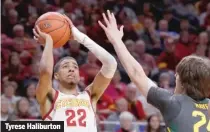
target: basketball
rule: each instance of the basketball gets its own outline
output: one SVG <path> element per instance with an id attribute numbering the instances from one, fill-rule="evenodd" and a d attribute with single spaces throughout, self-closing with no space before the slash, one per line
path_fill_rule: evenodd
<path id="1" fill-rule="evenodd" d="M 52 36 L 53 42 L 53 47 L 56 48 L 62 47 L 70 38 L 71 32 L 70 26 L 68 22 L 64 17 L 63 15 L 56 12 L 49 12 L 40 16 L 37 20 L 35 24 L 36 27 L 38 25 L 41 31 L 47 33 Z"/>

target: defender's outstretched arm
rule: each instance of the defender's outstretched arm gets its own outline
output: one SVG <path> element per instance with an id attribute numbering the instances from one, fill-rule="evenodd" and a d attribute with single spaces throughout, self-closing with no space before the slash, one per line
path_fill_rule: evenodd
<path id="1" fill-rule="evenodd" d="M 106 24 L 106 26 L 104 26 L 99 20 L 99 25 L 102 27 L 106 34 L 109 40 L 113 45 L 116 52 L 121 62 L 128 74 L 130 78 L 137 86 L 143 95 L 147 97 L 148 92 L 151 86 L 156 86 L 156 84 L 152 82 L 153 81 L 149 79 L 144 72 L 144 71 L 142 67 L 133 57 L 126 48 L 125 45 L 122 40 L 123 34 L 123 26 L 120 27 L 120 30 L 118 30 L 117 24 L 115 19 L 114 14 L 107 11 L 108 16 L 108 20 L 105 14 L 103 12 L 103 17 Z"/>

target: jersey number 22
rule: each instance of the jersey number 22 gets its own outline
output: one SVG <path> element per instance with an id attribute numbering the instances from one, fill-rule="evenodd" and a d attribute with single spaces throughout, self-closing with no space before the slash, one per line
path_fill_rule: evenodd
<path id="1" fill-rule="evenodd" d="M 85 122 L 86 116 L 86 111 L 83 109 L 78 109 L 77 111 L 73 110 L 66 110 L 65 114 L 66 114 L 67 117 L 68 115 L 67 122 L 67 126 L 77 126 L 75 119 L 76 114 L 81 117 L 78 118 L 78 123 L 80 124 L 77 124 L 81 127 L 86 127 L 86 120 Z"/>
<path id="2" fill-rule="evenodd" d="M 207 130 L 207 132 L 210 132 L 210 120 L 206 119 L 206 117 L 202 112 L 198 111 L 193 111 L 192 116 L 195 117 L 199 117 L 202 119 L 195 124 L 194 125 L 194 129 L 193 127 L 194 132 L 199 132 L 199 128 L 202 126 L 207 124 L 207 128 L 206 126 Z"/>

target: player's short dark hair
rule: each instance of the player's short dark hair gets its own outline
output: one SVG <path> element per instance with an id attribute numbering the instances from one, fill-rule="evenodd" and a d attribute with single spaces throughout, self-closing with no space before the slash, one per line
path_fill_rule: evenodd
<path id="1" fill-rule="evenodd" d="M 201 100 L 208 97 L 210 93 L 210 60 L 207 59 L 207 58 L 195 56 L 196 55 L 192 55 L 184 58 L 180 61 L 176 68 L 176 71 L 179 76 L 180 81 L 182 89 L 185 91 L 188 96 L 195 100 Z"/>
<path id="2" fill-rule="evenodd" d="M 60 67 L 61 62 L 67 59 L 72 59 L 76 61 L 73 57 L 67 56 L 62 58 L 55 64 L 54 68 L 53 72 L 54 70 L 54 73 L 58 72 L 58 71 Z"/>

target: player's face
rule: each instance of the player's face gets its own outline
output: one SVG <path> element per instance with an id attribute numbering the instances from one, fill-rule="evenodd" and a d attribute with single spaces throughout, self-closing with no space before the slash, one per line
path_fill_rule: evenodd
<path id="1" fill-rule="evenodd" d="M 76 84 L 78 83 L 80 79 L 79 72 L 79 68 L 77 62 L 73 59 L 67 59 L 65 60 L 64 60 L 61 62 L 57 76 L 57 78 L 60 82 L 64 82 L 70 84 Z"/>

